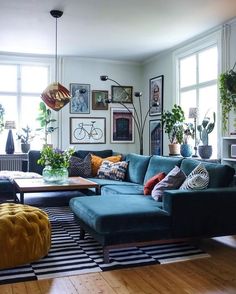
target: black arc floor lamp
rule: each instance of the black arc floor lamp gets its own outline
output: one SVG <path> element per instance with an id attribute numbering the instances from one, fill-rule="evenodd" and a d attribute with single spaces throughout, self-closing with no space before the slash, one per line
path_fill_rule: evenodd
<path id="1" fill-rule="evenodd" d="M 134 121 L 134 123 L 137 129 L 139 139 L 140 151 L 140 155 L 143 155 L 143 139 L 144 129 L 148 114 L 149 114 L 150 110 L 153 105 L 149 107 L 148 111 L 146 113 L 144 117 L 143 114 L 142 110 L 141 103 L 142 92 L 135 92 L 134 95 L 138 100 L 138 108 L 135 106 L 133 102 L 131 102 L 134 112 L 131 111 L 124 103 L 125 102 L 114 102 L 123 106 L 131 115 Z M 99 76 L 101 81 L 108 81 L 108 80 L 113 82 L 123 89 L 127 96 L 131 96 L 130 95 L 122 85 L 115 80 L 114 80 L 110 78 L 106 75 Z M 112 103 L 112 100 L 108 99 L 107 103 Z"/>

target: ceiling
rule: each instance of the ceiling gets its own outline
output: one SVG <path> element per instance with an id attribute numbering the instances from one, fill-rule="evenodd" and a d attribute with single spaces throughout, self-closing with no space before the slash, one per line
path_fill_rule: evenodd
<path id="1" fill-rule="evenodd" d="M 0 22 L 0 52 L 7 52 L 29 54 L 39 54 L 52 55 L 55 51 L 55 19 L 51 17 L 49 11 L 53 9 L 60 9 L 64 11 L 63 15 L 58 21 L 58 55 L 75 56 L 141 62 L 146 60 L 162 51 L 172 47 L 186 40 L 204 32 L 229 20 L 236 16 L 236 0 L 39 0 L 0 0 L 1 13 Z"/>

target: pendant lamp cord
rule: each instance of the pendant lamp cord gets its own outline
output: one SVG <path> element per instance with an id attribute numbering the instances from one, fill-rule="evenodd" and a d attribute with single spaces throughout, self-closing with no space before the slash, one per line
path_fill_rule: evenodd
<path id="1" fill-rule="evenodd" d="M 58 72 L 57 57 L 57 16 L 56 18 L 56 24 L 55 39 L 55 81 L 58 82 L 58 76 L 57 78 Z"/>

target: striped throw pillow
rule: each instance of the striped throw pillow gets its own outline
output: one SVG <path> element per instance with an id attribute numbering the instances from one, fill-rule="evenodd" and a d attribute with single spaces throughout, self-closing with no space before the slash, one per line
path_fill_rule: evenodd
<path id="1" fill-rule="evenodd" d="M 181 186 L 180 187 L 181 190 L 202 190 L 207 188 L 209 183 L 209 176 L 208 172 L 205 167 L 201 162 L 188 176 Z"/>
<path id="2" fill-rule="evenodd" d="M 121 181 L 125 179 L 126 172 L 128 164 L 129 163 L 125 161 L 117 162 L 114 163 L 107 160 L 104 160 L 98 170 L 97 174 L 98 178 L 105 179 L 109 179 L 114 180 Z"/>

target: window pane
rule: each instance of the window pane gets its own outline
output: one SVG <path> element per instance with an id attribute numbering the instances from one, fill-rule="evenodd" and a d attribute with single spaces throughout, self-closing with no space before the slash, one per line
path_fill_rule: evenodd
<path id="1" fill-rule="evenodd" d="M 196 55 L 193 55 L 191 56 L 180 60 L 180 88 L 196 84 Z"/>
<path id="2" fill-rule="evenodd" d="M 217 47 L 214 47 L 199 53 L 199 82 L 204 82 L 212 80 L 217 79 L 218 65 L 218 58 Z"/>
<path id="3" fill-rule="evenodd" d="M 40 128 L 40 124 L 39 123 L 36 119 L 38 117 L 39 109 L 39 103 L 41 102 L 41 98 L 38 96 L 22 96 L 22 109 L 25 111 L 22 111 L 21 122 L 21 128 L 24 127 L 28 126 L 32 129 L 32 133 L 30 134 L 35 134 L 35 129 Z M 31 149 L 39 150 L 44 142 L 41 138 L 41 134 L 38 133 L 30 143 L 31 145 Z M 28 115 L 23 115 L 26 114 Z"/>
<path id="4" fill-rule="evenodd" d="M 40 66 L 42 67 L 34 66 L 22 66 L 21 71 L 22 88 L 22 92 L 33 93 L 40 93 L 47 87 L 48 83 L 48 67 L 46 67 Z"/>
<path id="5" fill-rule="evenodd" d="M 16 125 L 17 123 L 18 118 L 17 105 L 17 98 L 16 96 L 12 96 L 0 95 L 0 102 L 5 110 L 4 121 L 8 120 L 12 120 L 16 121 Z"/>
<path id="6" fill-rule="evenodd" d="M 188 121 L 189 112 L 189 108 L 194 107 L 196 107 L 196 90 L 190 90 L 192 91 L 188 91 L 180 93 L 180 104 L 184 111 L 185 115 L 185 120 Z"/>
<path id="7" fill-rule="evenodd" d="M 200 89 L 199 92 L 199 123 L 201 124 L 203 117 L 206 115 L 211 117 L 211 121 L 213 119 L 212 115 L 213 111 L 215 111 L 217 115 L 217 85 L 213 86 L 205 87 Z M 213 145 L 213 153 L 212 158 L 217 158 L 217 120 L 216 118 L 215 127 L 213 131 L 213 132 L 209 134 L 209 145 Z"/>
<path id="8" fill-rule="evenodd" d="M 16 92 L 17 88 L 17 67 L 14 65 L 0 65 L 0 91 L 5 92 Z"/>

